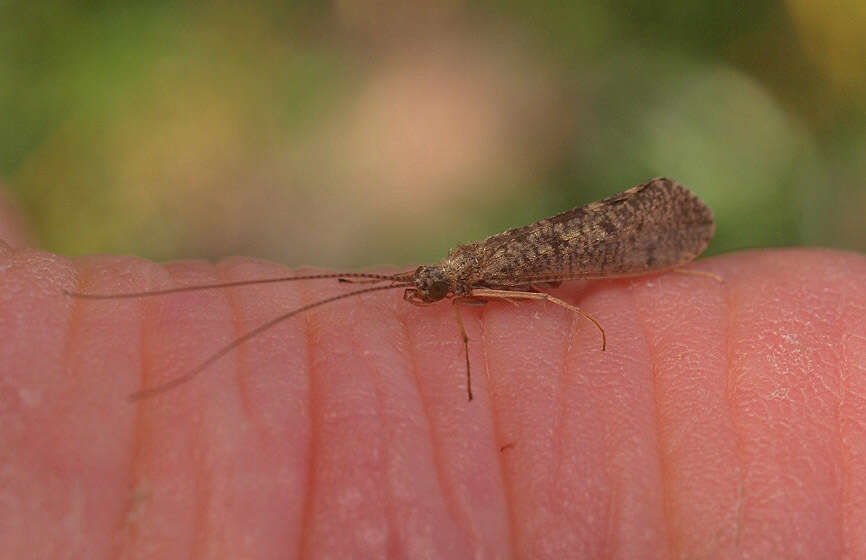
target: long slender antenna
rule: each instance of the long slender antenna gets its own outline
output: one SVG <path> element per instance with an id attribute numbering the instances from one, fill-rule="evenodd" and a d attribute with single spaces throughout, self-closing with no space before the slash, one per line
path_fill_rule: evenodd
<path id="1" fill-rule="evenodd" d="M 381 281 L 401 281 L 405 279 L 406 273 L 400 273 L 392 275 L 388 275 L 369 273 L 346 273 L 342 274 L 329 273 L 312 275 L 281 277 L 264 279 L 246 280 L 222 283 L 187 286 L 158 290 L 113 294 L 89 294 L 64 290 L 65 295 L 80 299 L 98 300 L 115 299 L 127 299 L 154 296 L 159 296 L 176 293 L 203 290 L 272 283 L 302 280 L 344 278 L 360 278 Z"/>
<path id="2" fill-rule="evenodd" d="M 338 300 L 365 293 L 400 288 L 409 287 L 409 283 L 402 283 L 393 285 L 370 287 L 334 296 L 308 304 L 281 315 L 245 333 L 213 354 L 197 366 L 184 375 L 154 387 L 140 390 L 129 395 L 128 399 L 132 402 L 151 397 L 169 390 L 188 382 L 213 363 L 251 338 L 300 313 Z"/>

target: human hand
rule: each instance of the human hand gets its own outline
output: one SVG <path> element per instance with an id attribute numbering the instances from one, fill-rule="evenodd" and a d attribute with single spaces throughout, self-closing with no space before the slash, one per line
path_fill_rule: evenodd
<path id="1" fill-rule="evenodd" d="M 160 287 L 284 275 L 282 267 L 241 259 L 159 265 L 125 257 L 69 260 L 45 253 L 4 247 L 0 253 L 0 490 L 0 541 L 10 558 L 77 557 L 500 557 L 553 558 L 786 557 L 821 558 L 866 555 L 864 496 L 866 401 L 866 260 L 854 254 L 799 250 L 750 252 L 709 259 L 693 266 L 719 274 L 724 282 L 676 273 L 618 281 L 565 284 L 553 293 L 590 311 L 606 329 L 609 347 L 602 353 L 597 329 L 583 318 L 550 304 L 497 302 L 463 311 L 470 342 L 475 400 L 466 401 L 463 348 L 450 304 L 418 308 L 403 302 L 398 291 L 370 294 L 314 309 L 258 336 L 212 365 L 193 381 L 164 394 L 130 405 L 127 394 L 183 374 L 234 337 L 279 313 L 348 288 L 328 281 L 238 288 L 133 300 L 81 301 L 63 296 L 64 289 L 114 293 Z"/>

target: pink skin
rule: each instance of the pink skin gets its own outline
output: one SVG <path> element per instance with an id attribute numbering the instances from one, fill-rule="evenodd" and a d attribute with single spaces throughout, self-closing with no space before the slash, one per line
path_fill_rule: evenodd
<path id="1" fill-rule="evenodd" d="M 475 400 L 467 403 L 462 345 L 450 303 L 418 308 L 403 301 L 399 291 L 375 293 L 332 304 L 291 319 L 230 353 L 190 383 L 135 405 L 124 399 L 130 392 L 180 375 L 232 338 L 283 311 L 351 287 L 329 281 L 250 287 L 123 301 L 75 301 L 60 291 L 117 292 L 286 274 L 278 266 L 242 259 L 160 265 L 124 257 L 69 260 L 46 253 L 0 247 L 0 536 L 5 558 L 809 558 L 866 557 L 866 262 L 862 256 L 828 251 L 756 251 L 705 260 L 691 267 L 720 274 L 723 284 L 702 276 L 672 273 L 628 280 L 565 284 L 552 293 L 591 312 L 607 330 L 608 350 L 601 352 L 599 332 L 586 319 L 550 304 L 497 302 L 463 309 L 473 364 Z"/>

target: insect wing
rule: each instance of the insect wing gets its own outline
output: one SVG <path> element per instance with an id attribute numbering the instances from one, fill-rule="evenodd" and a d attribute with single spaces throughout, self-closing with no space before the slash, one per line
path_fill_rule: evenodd
<path id="1" fill-rule="evenodd" d="M 483 274 L 482 280 L 489 285 L 505 286 L 564 279 L 617 277 L 638 275 L 671 268 L 691 261 L 705 250 L 714 233 L 713 213 L 698 197 L 681 185 L 669 179 L 657 178 L 598 202 L 591 203 L 524 227 L 511 230 L 489 238 L 478 245 Z"/>

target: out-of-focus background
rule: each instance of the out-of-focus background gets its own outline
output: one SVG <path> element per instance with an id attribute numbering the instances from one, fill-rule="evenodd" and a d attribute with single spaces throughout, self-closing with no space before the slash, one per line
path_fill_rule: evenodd
<path id="1" fill-rule="evenodd" d="M 43 247 L 66 254 L 132 252 L 155 259 L 250 254 L 287 263 L 339 267 L 438 260 L 453 246 L 599 199 L 657 175 L 671 176 L 692 188 L 716 210 L 719 231 L 710 251 L 797 244 L 866 250 L 866 3 L 862 0 L 752 0 L 744 3 L 709 0 L 630 0 L 558 2 L 424 0 L 173 3 L 77 2 L 14 0 L 0 3 L 0 181 L 11 192 Z"/>

